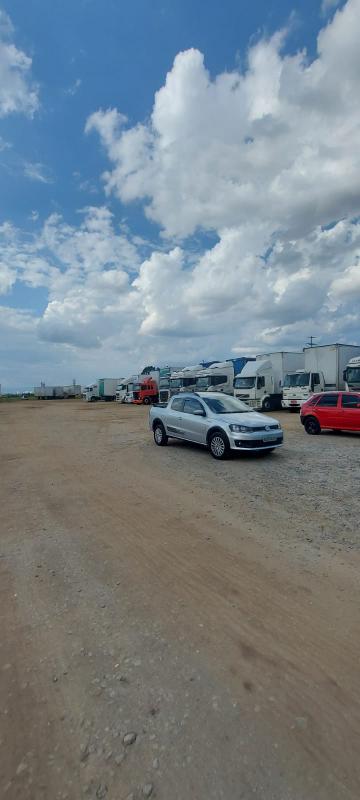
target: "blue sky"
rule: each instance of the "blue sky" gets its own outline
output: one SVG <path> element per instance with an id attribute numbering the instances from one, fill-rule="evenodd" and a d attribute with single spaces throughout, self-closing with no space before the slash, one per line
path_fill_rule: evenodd
<path id="1" fill-rule="evenodd" d="M 163 362 L 227 356 L 285 346 L 301 346 L 311 330 L 328 342 L 332 337 L 358 341 L 359 331 L 346 288 L 358 275 L 358 197 L 348 177 L 349 166 L 357 173 L 358 162 L 350 164 L 359 119 L 350 104 L 341 109 L 341 86 L 334 86 L 333 72 L 337 56 L 344 86 L 360 75 L 351 43 L 360 3 L 306 0 L 299 2 L 184 0 L 159 1 L 71 0 L 0 0 L 4 59 L 11 59 L 10 46 L 27 61 L 20 68 L 15 60 L 1 76 L 4 101 L 0 109 L 0 228 L 3 238 L 0 267 L 0 311 L 0 380 L 5 387 L 24 387 L 42 380 L 68 382 L 74 374 L 85 383 L 105 368 L 113 376 L 135 371 L 148 359 Z M 319 170 L 306 203 L 305 169 L 312 171 L 310 152 Z M 340 146 L 343 115 L 348 121 L 346 157 Z M 247 294 L 255 313 L 249 318 L 242 305 Z M 331 222 L 335 227 L 329 259 L 330 238 L 323 235 Z M 316 285 L 316 301 L 308 302 L 311 279 Z M 327 145 L 330 114 L 335 131 Z M 351 244 L 339 261 L 343 239 Z M 234 286 L 239 287 L 239 302 L 234 304 Z M 265 272 L 262 255 L 271 252 Z M 264 207 L 257 205 L 263 193 Z M 336 191 L 331 177 L 336 172 Z"/>

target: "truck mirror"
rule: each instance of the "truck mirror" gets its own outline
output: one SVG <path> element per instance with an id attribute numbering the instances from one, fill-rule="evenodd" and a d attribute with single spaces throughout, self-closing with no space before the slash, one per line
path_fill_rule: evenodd
<path id="1" fill-rule="evenodd" d="M 343 374 L 343 380 L 346 381 L 347 377 L 347 371 L 348 370 L 344 369 Z"/>

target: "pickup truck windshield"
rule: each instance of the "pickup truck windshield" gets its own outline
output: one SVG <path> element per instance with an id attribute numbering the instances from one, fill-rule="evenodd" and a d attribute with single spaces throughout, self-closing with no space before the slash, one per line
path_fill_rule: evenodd
<path id="1" fill-rule="evenodd" d="M 219 414 L 223 414 L 246 413 L 252 411 L 246 404 L 231 396 L 225 395 L 221 397 L 206 398 L 202 396 L 202 399 L 212 412 Z"/>
<path id="2" fill-rule="evenodd" d="M 255 376 L 251 377 L 236 378 L 234 382 L 234 388 L 239 389 L 249 389 L 254 388 L 255 384 Z"/>
<path id="3" fill-rule="evenodd" d="M 305 387 L 309 385 L 310 377 L 310 372 L 302 373 L 286 374 L 284 381 L 284 388 Z"/>

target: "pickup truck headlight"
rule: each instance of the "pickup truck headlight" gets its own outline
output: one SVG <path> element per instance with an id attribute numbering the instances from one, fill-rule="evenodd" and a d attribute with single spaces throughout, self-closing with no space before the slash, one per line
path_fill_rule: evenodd
<path id="1" fill-rule="evenodd" d="M 230 424 L 229 427 L 232 432 L 248 432 L 249 430 L 249 428 L 243 425 L 234 424 Z"/>

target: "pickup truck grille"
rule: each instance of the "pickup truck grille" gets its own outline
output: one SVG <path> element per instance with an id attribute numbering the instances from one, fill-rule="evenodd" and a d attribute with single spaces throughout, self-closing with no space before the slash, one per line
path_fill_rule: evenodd
<path id="1" fill-rule="evenodd" d="M 282 444 L 283 440 L 283 436 L 280 436 L 275 439 L 266 441 L 262 439 L 256 440 L 236 440 L 235 444 L 238 447 L 249 449 L 263 448 L 270 447 Z"/>
<path id="2" fill-rule="evenodd" d="M 254 428 L 250 429 L 254 432 L 266 432 L 270 430 L 279 430 L 279 428 L 277 424 L 272 424 L 265 426 L 261 426 Z"/>

